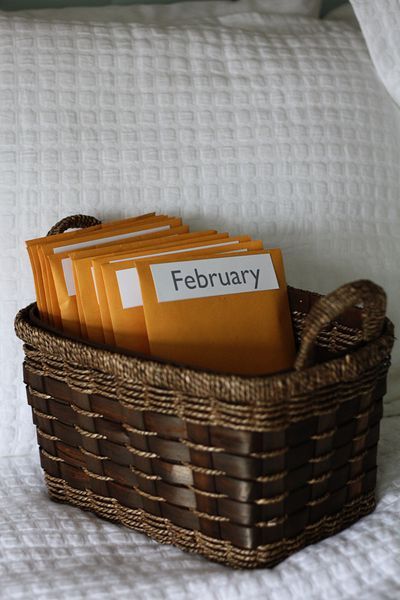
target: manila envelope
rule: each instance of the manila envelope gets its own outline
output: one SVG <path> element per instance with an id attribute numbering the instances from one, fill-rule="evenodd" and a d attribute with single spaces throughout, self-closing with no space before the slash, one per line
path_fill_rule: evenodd
<path id="1" fill-rule="evenodd" d="M 71 239 L 69 243 L 60 242 L 39 247 L 39 253 L 42 264 L 47 264 L 51 275 L 47 280 L 49 286 L 48 297 L 50 297 L 51 315 L 56 323 L 60 322 L 60 326 L 68 333 L 80 335 L 79 319 L 74 286 L 72 263 L 68 255 L 69 253 L 83 248 L 96 247 L 115 241 L 138 239 L 145 235 L 162 231 L 169 231 L 171 228 L 181 226 L 181 219 L 175 218 L 162 218 L 155 220 L 148 220 L 111 230 L 107 229 L 94 232 L 86 237 L 82 237 L 77 241 Z"/>
<path id="2" fill-rule="evenodd" d="M 108 345 L 115 345 L 115 341 L 104 281 L 102 268 L 105 264 L 114 263 L 120 263 L 124 261 L 133 259 L 138 256 L 143 256 L 143 252 L 137 253 L 132 257 L 132 252 L 126 253 L 125 252 L 119 255 L 112 255 L 99 257 L 92 260 L 92 269 L 101 319 L 101 325 L 105 341 Z M 198 232 L 194 232 L 194 239 L 183 241 L 179 241 L 170 248 L 165 247 L 165 253 L 169 253 L 177 251 L 187 251 L 200 248 L 211 243 L 226 244 L 229 237 L 229 233 L 213 233 L 209 235 L 208 232 L 200 232 L 200 234 L 207 233 L 207 235 L 202 235 L 198 236 Z M 159 253 L 159 249 L 152 251 L 146 252 L 146 256 Z M 250 240 L 249 236 L 242 236 L 244 240 Z"/>
<path id="3" fill-rule="evenodd" d="M 150 349 L 147 331 L 140 284 L 136 268 L 144 258 L 138 257 L 134 260 L 129 260 L 122 263 L 112 263 L 103 265 L 102 270 L 115 341 L 117 346 L 135 351 L 144 354 L 150 354 Z M 169 251 L 169 260 L 173 259 L 180 260 L 184 252 L 187 257 L 197 257 L 210 254 L 227 253 L 241 253 L 251 249 L 262 249 L 262 241 L 249 241 L 243 242 L 233 241 L 232 243 L 206 244 L 200 249 L 191 249 L 191 251 L 173 250 Z"/>
<path id="4" fill-rule="evenodd" d="M 124 253 L 118 256 L 105 256 L 92 260 L 93 273 L 98 302 L 100 310 L 101 321 L 105 342 L 110 345 L 116 345 L 113 329 L 103 274 L 103 266 L 112 263 L 120 263 L 127 260 L 143 258 L 143 253 L 138 253 L 134 256 Z M 169 248 L 165 248 L 162 254 L 170 254 L 177 251 L 182 252 L 190 252 L 201 249 L 213 248 L 216 245 L 220 245 L 235 244 L 246 241 L 251 241 L 250 236 L 242 236 L 231 238 L 228 233 L 215 233 L 210 236 L 202 237 L 201 240 L 193 240 L 189 243 L 177 244 L 176 247 Z M 134 267 L 130 269 L 136 284 L 137 295 L 136 300 L 138 308 L 134 305 L 131 310 L 139 319 L 142 311 L 142 304 L 140 296 L 140 288 Z M 160 254 L 159 250 L 152 252 L 146 252 L 147 256 Z"/>
<path id="5" fill-rule="evenodd" d="M 49 320 L 56 326 L 60 328 L 63 326 L 50 264 L 48 258 L 48 256 L 66 251 L 89 246 L 89 242 L 97 240 L 96 244 L 106 243 L 111 240 L 125 239 L 127 232 L 130 237 L 143 228 L 146 228 L 147 232 L 154 232 L 168 228 L 163 222 L 167 217 L 162 215 L 141 219 L 137 223 L 135 219 L 128 219 L 128 224 L 117 225 L 116 227 L 104 225 L 101 229 L 89 234 L 79 232 L 79 240 L 74 240 L 73 236 L 67 243 L 65 240 L 55 241 L 50 240 L 45 244 L 38 246 L 38 253 L 42 271 L 44 278 L 44 286 L 48 310 Z M 118 239 L 117 235 L 123 236 Z"/>
<path id="6" fill-rule="evenodd" d="M 82 335 L 89 338 L 84 313 L 84 306 L 93 307 L 95 312 L 99 312 L 97 297 L 94 279 L 92 272 L 92 258 L 112 254 L 133 248 L 142 248 L 156 246 L 165 243 L 167 239 L 174 240 L 182 236 L 189 235 L 189 226 L 184 225 L 177 227 L 172 227 L 168 230 L 142 235 L 137 237 L 132 241 L 121 242 L 119 241 L 86 249 L 82 249 L 71 253 L 63 253 L 58 256 L 65 258 L 68 256 L 71 259 L 74 283 L 79 319 Z M 94 341 L 102 342 L 101 339 L 88 338 Z M 88 308 L 89 315 L 92 315 L 91 308 Z M 71 284 L 71 291 L 74 289 Z"/>
<path id="7" fill-rule="evenodd" d="M 180 234 L 186 234 L 190 228 L 186 225 L 174 226 L 171 218 L 171 228 L 157 232 L 134 236 L 131 242 L 129 237 L 125 243 L 120 241 L 86 247 L 80 250 L 55 254 L 48 257 L 53 277 L 56 287 L 58 306 L 67 307 L 71 302 L 74 307 L 74 301 L 67 297 L 75 297 L 77 308 L 81 335 L 87 338 L 87 329 L 84 317 L 82 300 L 83 296 L 79 292 L 73 257 L 77 259 L 82 257 L 83 264 L 87 264 L 87 268 L 82 274 L 81 283 L 84 277 L 88 276 L 88 287 L 92 286 L 92 293 L 96 296 L 91 268 L 91 260 L 93 256 L 99 256 L 130 247 L 146 247 L 154 243 L 155 245 L 170 237 L 174 239 Z M 79 331 L 74 325 L 64 327 L 67 316 L 64 309 L 60 309 L 63 326 L 65 330 L 78 335 Z M 70 323 L 73 319 L 74 313 L 69 318 Z M 85 295 L 85 304 L 89 300 Z M 180 219 L 175 219 L 178 224 Z"/>
<path id="8" fill-rule="evenodd" d="M 74 239 L 78 237 L 106 227 L 117 227 L 125 223 L 147 219 L 155 216 L 155 213 L 150 213 L 127 219 L 114 221 L 104 224 L 95 225 L 88 228 L 61 233 L 50 236 L 46 236 L 25 241 L 30 259 L 34 282 L 38 309 L 41 317 L 48 320 L 47 314 L 48 314 L 44 283 L 38 251 L 38 246 L 44 244 L 58 240 L 62 240 Z"/>
<path id="9" fill-rule="evenodd" d="M 145 318 L 151 355 L 176 363 L 219 372 L 246 375 L 264 375 L 293 368 L 295 354 L 295 346 L 282 257 L 280 249 L 272 249 L 267 251 L 237 255 L 190 259 L 182 258 L 173 262 L 168 259 L 140 261 L 136 265 L 143 299 Z"/>
<path id="10" fill-rule="evenodd" d="M 102 303 L 101 297 L 107 302 L 105 292 L 102 296 L 95 282 L 93 260 L 107 262 L 113 259 L 127 259 L 132 257 L 132 253 L 159 248 L 187 244 L 197 239 L 208 239 L 216 234 L 215 230 L 188 233 L 188 226 L 172 228 L 167 232 L 143 236 L 141 241 L 112 244 L 94 249 L 82 250 L 69 255 L 72 261 L 79 318 L 82 332 L 92 341 L 102 343 L 106 341 L 104 335 L 100 307 Z M 114 344 L 113 337 L 108 343 Z"/>

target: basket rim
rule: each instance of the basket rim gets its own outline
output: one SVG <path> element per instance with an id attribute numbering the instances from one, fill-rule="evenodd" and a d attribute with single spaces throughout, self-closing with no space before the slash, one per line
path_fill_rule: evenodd
<path id="1" fill-rule="evenodd" d="M 373 340 L 340 357 L 296 371 L 292 370 L 265 376 L 245 376 L 215 373 L 169 363 L 108 347 L 85 340 L 68 336 L 51 328 L 40 327 L 40 320 L 36 317 L 33 322 L 32 315 L 37 303 L 32 303 L 18 312 L 15 319 L 15 333 L 26 344 L 36 349 L 45 355 L 53 355 L 65 362 L 120 378 L 126 382 L 130 380 L 146 385 L 173 390 L 192 396 L 213 397 L 217 399 L 229 401 L 244 401 L 256 398 L 261 402 L 282 400 L 305 393 L 312 393 L 321 388 L 344 382 L 354 382 L 366 371 L 378 366 L 389 357 L 394 341 L 394 325 L 386 316 L 381 335 Z"/>

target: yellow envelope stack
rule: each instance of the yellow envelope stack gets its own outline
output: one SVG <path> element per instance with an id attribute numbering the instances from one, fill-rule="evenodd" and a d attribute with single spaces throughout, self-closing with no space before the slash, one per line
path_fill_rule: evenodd
<path id="1" fill-rule="evenodd" d="M 155 358 L 207 370 L 245 375 L 262 375 L 293 368 L 295 349 L 282 256 L 279 249 L 264 249 L 262 242 L 246 236 L 232 236 L 212 230 L 193 232 L 178 218 L 153 213 L 86 229 L 27 241 L 34 279 L 40 317 L 70 335 Z"/>

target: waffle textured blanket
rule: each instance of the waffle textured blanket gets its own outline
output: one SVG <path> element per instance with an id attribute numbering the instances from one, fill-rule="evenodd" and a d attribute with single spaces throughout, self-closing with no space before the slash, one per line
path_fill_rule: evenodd
<path id="1" fill-rule="evenodd" d="M 61 217 L 77 212 L 108 218 L 155 210 L 179 214 L 194 227 L 213 227 L 262 238 L 267 246 L 283 247 L 288 281 L 294 286 L 327 292 L 350 280 L 370 277 L 389 292 L 389 317 L 400 324 L 398 261 L 400 174 L 400 111 L 380 80 L 360 30 L 344 22 L 321 21 L 311 17 L 272 15 L 253 10 L 253 1 L 244 12 L 176 25 L 117 22 L 91 21 L 51 16 L 0 13 L 0 317 L 1 339 L 0 382 L 0 455 L 29 453 L 35 442 L 22 384 L 20 343 L 15 339 L 12 324 L 16 310 L 32 301 L 34 290 L 23 240 L 42 235 Z M 390 398 L 397 398 L 400 357 L 394 350 Z"/>

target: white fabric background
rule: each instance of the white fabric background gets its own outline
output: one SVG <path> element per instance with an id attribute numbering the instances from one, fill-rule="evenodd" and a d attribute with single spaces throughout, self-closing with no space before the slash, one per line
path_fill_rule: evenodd
<path id="1" fill-rule="evenodd" d="M 271 16 L 245 9 L 242 23 L 226 17 L 224 27 L 199 24 L 176 28 L 148 27 L 125 24 L 106 25 L 8 16 L 0 16 L 0 329 L 0 455 L 23 454 L 35 447 L 34 434 L 21 380 L 21 343 L 15 339 L 11 322 L 16 311 L 34 298 L 30 271 L 23 240 L 43 234 L 60 217 L 77 212 L 91 213 L 104 219 L 152 210 L 181 214 L 193 227 L 215 227 L 235 233 L 246 232 L 284 250 L 289 283 L 325 293 L 348 280 L 369 276 L 389 291 L 389 314 L 399 322 L 398 240 L 400 229 L 399 184 L 400 114 L 378 79 L 361 34 L 348 25 L 301 17 Z M 395 352 L 391 396 L 395 398 L 400 356 Z M 395 413 L 395 404 L 385 409 Z"/>
<path id="2" fill-rule="evenodd" d="M 400 104 L 400 4 L 398 0 L 363 0 L 351 0 L 352 4 L 361 26 L 375 65 L 382 80 L 395 100 Z"/>
<path id="3" fill-rule="evenodd" d="M 43 234 L 58 218 L 77 211 L 108 218 L 154 209 L 181 213 L 192 225 L 246 231 L 284 248 L 289 282 L 325 292 L 349 279 L 367 276 L 384 285 L 390 296 L 389 314 L 399 323 L 397 262 L 400 225 L 398 160 L 400 145 L 399 112 L 377 77 L 360 33 L 345 24 L 266 16 L 251 9 L 242 16 L 217 17 L 225 29 L 219 30 L 209 23 L 169 32 L 166 45 L 164 29 L 58 23 L 54 14 L 35 22 L 0 16 L 0 304 L 0 455 L 28 453 L 36 444 L 21 379 L 21 350 L 11 328 L 16 309 L 34 298 L 29 266 L 23 246 L 25 239 Z M 342 533 L 293 556 L 271 571 L 235 572 L 172 548 L 159 545 L 140 535 L 75 509 L 48 502 L 36 451 L 32 458 L 0 458 L 0 599 L 11 600 L 31 598 L 68 600 L 121 598 L 236 600 L 241 599 L 298 600 L 393 600 L 400 596 L 400 482 L 398 468 L 400 458 L 398 402 L 386 405 L 379 453 L 377 511 Z M 91 13 L 104 22 L 106 13 L 101 9 Z M 394 375 L 399 371 L 399 353 L 394 354 Z M 400 392 L 393 376 L 391 398 Z M 125 9 L 112 9 L 117 21 Z M 355 7 L 365 30 L 361 8 Z M 249 33 L 236 30 L 240 23 Z"/>

